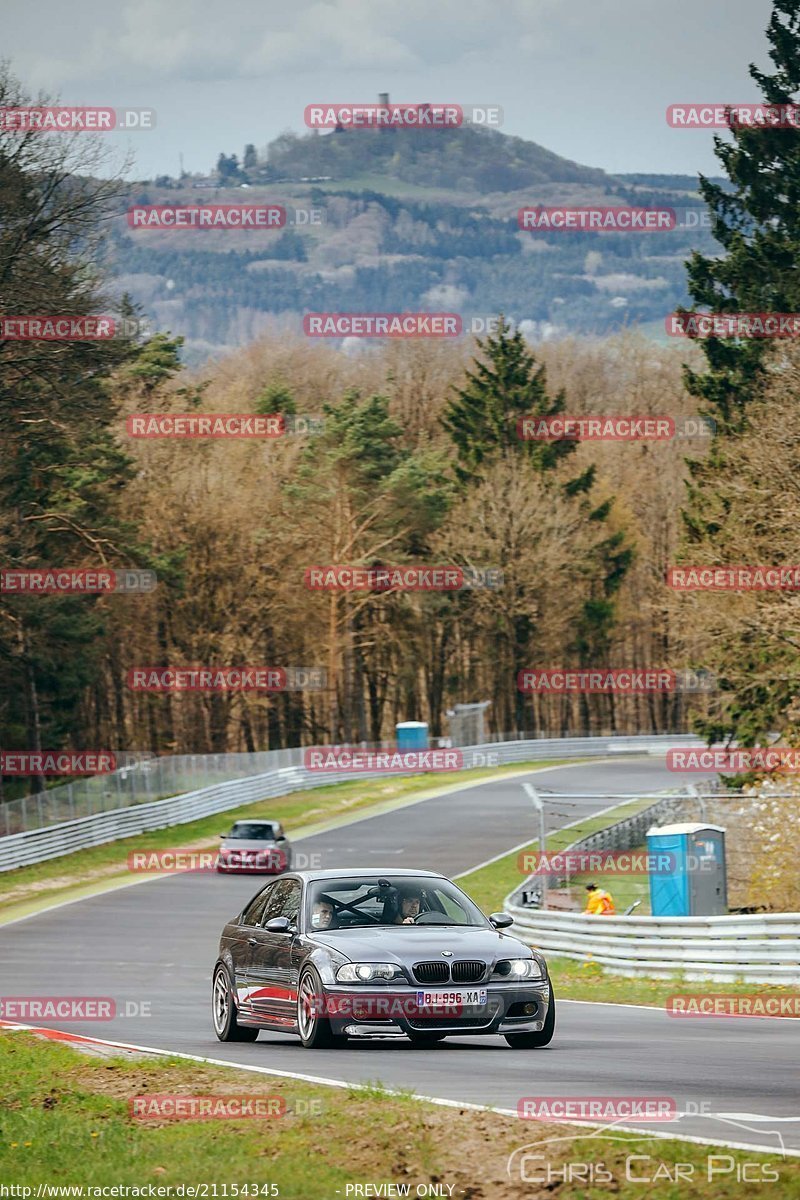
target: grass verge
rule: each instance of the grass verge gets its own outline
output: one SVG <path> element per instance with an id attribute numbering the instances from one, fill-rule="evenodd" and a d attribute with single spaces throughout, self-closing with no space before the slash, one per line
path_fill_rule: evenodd
<path id="1" fill-rule="evenodd" d="M 107 1187 L 117 1185 L 161 1188 L 160 1196 L 181 1196 L 180 1185 L 207 1185 L 206 1196 L 280 1196 L 281 1200 L 336 1200 L 359 1195 L 450 1195 L 467 1200 L 533 1200 L 538 1197 L 607 1199 L 610 1189 L 619 1200 L 640 1200 L 657 1192 L 660 1197 L 716 1197 L 741 1200 L 743 1164 L 747 1162 L 747 1197 L 800 1198 L 800 1161 L 773 1154 L 721 1149 L 616 1132 L 613 1138 L 577 1133 L 573 1127 L 521 1121 L 500 1114 L 436 1106 L 404 1096 L 388 1095 L 379 1085 L 339 1089 L 172 1059 L 97 1059 L 23 1033 L 0 1034 L 0 1073 L 7 1081 L 0 1118 L 0 1180 L 36 1191 L 38 1185 Z M 260 1098 L 262 1102 L 278 1097 L 287 1114 L 269 1119 L 170 1120 L 153 1116 L 141 1121 L 130 1113 L 135 1097 L 155 1098 L 166 1095 Z M 508 1157 L 523 1147 L 538 1159 L 515 1156 L 509 1176 Z M 387 1182 L 396 1186 L 390 1191 L 363 1190 Z M 335 1067 L 335 1057 L 324 1056 L 325 1068 Z M 322 1070 L 320 1055 L 313 1055 L 314 1070 Z M 431 1051 L 445 1058 L 447 1049 Z"/>

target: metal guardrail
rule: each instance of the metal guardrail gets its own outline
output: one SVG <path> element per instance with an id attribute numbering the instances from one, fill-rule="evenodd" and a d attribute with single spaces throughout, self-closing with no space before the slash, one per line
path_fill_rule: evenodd
<path id="1" fill-rule="evenodd" d="M 597 916 L 551 911 L 538 912 L 520 907 L 507 899 L 503 907 L 514 919 L 513 931 L 522 940 L 541 951 L 566 958 L 597 963 L 612 973 L 630 976 L 668 977 L 678 973 L 688 980 L 793 984 L 800 983 L 800 913 L 698 917 Z"/>
<path id="2" fill-rule="evenodd" d="M 119 808 L 149 803 L 238 778 L 244 779 L 284 767 L 303 765 L 304 747 L 259 752 L 158 756 L 142 751 L 128 752 L 118 757 L 124 761 L 116 771 L 90 777 L 81 778 L 0 804 L 0 836 L 32 830 Z M 588 739 L 583 734 L 564 739 L 537 735 L 493 735 L 487 742 L 472 746 L 488 754 L 496 751 L 497 743 L 510 742 L 547 748 L 558 745 L 580 744 Z M 652 740 L 661 738 L 665 745 L 701 744 L 692 735 L 674 734 L 645 736 Z M 359 749 L 391 749 L 390 742 L 380 743 L 359 743 Z M 596 743 L 626 740 L 597 734 L 592 736 Z"/>
<path id="3" fill-rule="evenodd" d="M 158 829 L 181 825 L 218 812 L 297 791 L 365 777 L 363 773 L 325 773 L 309 770 L 302 766 L 303 749 L 267 752 L 281 757 L 280 765 L 244 778 L 230 780 L 164 799 L 124 806 L 111 807 L 106 811 L 0 837 L 0 872 L 62 856 L 77 850 Z M 606 756 L 620 754 L 661 754 L 675 744 L 700 747 L 705 744 L 697 737 L 669 735 L 646 735 L 611 738 L 536 739 L 503 743 L 489 743 L 463 749 L 465 763 L 481 766 L 502 765 L 553 758 L 564 759 Z M 248 755 L 236 755 L 237 760 L 248 759 Z M 262 760 L 266 755 L 252 756 Z"/>
<path id="4" fill-rule="evenodd" d="M 120 808 L 149 803 L 239 778 L 246 778 L 302 762 L 302 749 L 286 749 L 251 753 L 229 753 L 206 755 L 172 755 L 159 757 L 143 752 L 133 752 L 118 756 L 122 763 L 116 771 L 72 780 L 37 793 L 10 800 L 0 805 L 0 836 L 37 829 Z"/>

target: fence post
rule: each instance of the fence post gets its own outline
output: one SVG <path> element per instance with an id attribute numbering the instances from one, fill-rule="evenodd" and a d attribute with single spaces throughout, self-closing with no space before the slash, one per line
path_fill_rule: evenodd
<path id="1" fill-rule="evenodd" d="M 699 807 L 700 819 L 702 823 L 706 823 L 706 813 L 705 802 L 696 785 L 692 784 L 688 784 L 687 787 L 688 794 L 697 801 Z"/>

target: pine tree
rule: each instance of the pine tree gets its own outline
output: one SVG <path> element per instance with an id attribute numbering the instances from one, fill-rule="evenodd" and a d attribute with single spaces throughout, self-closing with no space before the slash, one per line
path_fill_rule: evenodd
<path id="1" fill-rule="evenodd" d="M 740 126 L 731 118 L 729 140 L 715 137 L 715 151 L 730 181 L 731 189 L 700 177 L 700 190 L 712 214 L 712 232 L 726 253 L 712 259 L 695 252 L 688 264 L 689 290 L 696 304 L 716 312 L 799 312 L 800 303 L 800 127 Z M 708 366 L 703 373 L 687 369 L 685 376 L 689 391 L 700 399 L 705 413 L 717 422 L 717 435 L 707 456 L 689 462 L 688 503 L 683 513 L 686 535 L 683 559 L 694 562 L 742 561 L 743 535 L 732 545 L 730 532 L 748 527 L 741 494 L 742 445 L 762 437 L 763 415 L 753 425 L 750 414 L 758 412 L 768 381 L 768 367 L 775 358 L 775 345 L 764 339 L 710 339 L 700 342 Z M 722 681 L 724 704 L 697 728 L 710 739 L 734 735 L 749 745 L 781 726 L 777 711 L 791 706 L 796 669 L 780 669 L 781 683 L 755 686 L 768 665 L 765 653 L 777 663 L 786 651 L 775 644 L 765 651 L 765 639 L 755 637 L 745 620 L 740 629 L 726 632 L 723 642 L 714 645 L 713 660 Z M 800 0 L 773 0 L 773 11 L 766 33 L 774 70 L 770 75 L 751 65 L 749 71 L 768 105 L 792 105 L 800 89 Z M 785 551 L 778 539 L 770 556 L 773 562 L 782 562 Z M 767 599 L 758 598 L 759 612 L 763 612 Z"/>
<path id="2" fill-rule="evenodd" d="M 738 125 L 731 115 L 730 140 L 715 136 L 715 152 L 732 185 L 732 189 L 700 176 L 699 189 L 711 212 L 713 234 L 726 253 L 720 257 L 707 257 L 696 251 L 688 262 L 688 287 L 695 304 L 716 312 L 800 312 L 800 272 L 796 271 L 800 248 L 800 128 Z M 747 406 L 761 386 L 771 347 L 767 339 L 709 339 L 700 342 L 708 367 L 703 373 L 686 369 L 687 389 L 701 400 L 701 411 L 716 422 L 718 434 L 707 457 L 690 462 L 690 482 L 684 520 L 690 543 L 717 534 L 727 516 L 718 484 L 728 473 L 726 434 L 735 434 L 747 426 Z M 800 87 L 800 0 L 776 0 L 766 34 L 775 71 L 768 75 L 751 64 L 750 73 L 769 105 L 791 104 Z"/>
<path id="3" fill-rule="evenodd" d="M 118 411 L 110 379 L 142 351 L 134 340 L 14 341 L 0 340 L 0 440 L 5 448 L 0 462 L 0 554 L 4 566 L 17 569 L 51 566 L 149 565 L 136 558 L 136 533 L 123 514 L 121 498 L 133 467 L 118 438 Z M 103 222 L 116 203 L 119 184 L 94 178 L 91 148 L 6 130 L 0 134 L 0 311 L 5 316 L 107 314 L 110 307 L 102 293 L 98 265 L 102 258 Z M 78 697 L 98 673 L 101 604 L 92 597 L 4 595 L 0 601 L 0 662 L 9 697 L 0 737 L 3 744 L 33 749 L 85 744 L 86 730 L 78 725 Z M 0 107 L 16 107 L 30 102 L 10 73 L 0 71 Z M 127 304 L 120 315 L 132 315 Z"/>
<path id="4" fill-rule="evenodd" d="M 519 329 L 512 333 L 510 325 L 501 318 L 499 330 L 484 340 L 478 339 L 478 346 L 483 356 L 467 374 L 467 383 L 450 402 L 442 421 L 456 448 L 458 459 L 455 469 L 461 483 L 480 477 L 481 469 L 497 459 L 523 454 L 539 471 L 549 471 L 575 450 L 575 442 L 521 441 L 518 430 L 518 420 L 527 416 L 551 417 L 564 412 L 565 398 L 563 391 L 552 397 L 548 394 L 545 367 L 537 364 Z"/>
<path id="5" fill-rule="evenodd" d="M 714 312 L 800 312 L 800 272 L 796 269 L 800 250 L 800 128 L 737 125 L 732 114 L 729 141 L 715 136 L 715 153 L 733 186 L 733 191 L 700 175 L 699 189 L 711 212 L 713 235 L 725 251 L 724 257 L 707 257 L 695 251 L 688 264 L 689 291 L 695 303 Z M 701 343 L 709 368 L 704 374 L 687 371 L 689 391 L 701 398 L 722 432 L 741 427 L 747 405 L 762 374 L 768 343 L 763 339 L 737 340 L 707 339 Z M 791 104 L 800 87 L 800 0 L 774 0 L 774 9 L 766 34 L 775 71 L 768 75 L 751 64 L 750 73 L 768 105 Z"/>
<path id="6" fill-rule="evenodd" d="M 551 417 L 565 412 L 566 396 L 562 389 L 554 397 L 548 393 L 545 368 L 537 363 L 519 330 L 513 333 L 503 319 L 497 334 L 477 343 L 484 357 L 467 374 L 467 382 L 448 407 L 442 420 L 457 450 L 456 474 L 463 487 L 479 486 L 488 467 L 499 462 L 520 465 L 547 479 L 573 507 L 580 524 L 602 527 L 612 514 L 613 498 L 598 503 L 594 497 L 595 469 L 592 465 L 567 480 L 558 469 L 575 451 L 577 442 L 568 440 L 548 442 L 521 439 L 517 423 L 524 417 Z M 589 580 L 588 597 L 582 607 L 572 644 L 568 647 L 582 665 L 604 665 L 616 616 L 615 596 L 634 557 L 623 530 L 615 530 L 597 542 L 581 567 Z M 496 648 L 498 660 L 508 660 L 515 680 L 517 672 L 531 666 L 536 639 L 536 620 L 523 604 L 511 601 L 508 608 L 515 612 L 501 636 L 510 644 Z M 514 703 L 514 719 L 517 730 L 526 728 L 525 698 L 517 691 Z M 525 580 L 516 582 L 520 599 L 525 592 Z"/>

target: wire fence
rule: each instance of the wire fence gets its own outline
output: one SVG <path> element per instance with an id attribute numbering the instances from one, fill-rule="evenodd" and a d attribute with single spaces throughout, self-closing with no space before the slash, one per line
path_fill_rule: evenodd
<path id="1" fill-rule="evenodd" d="M 8 800 L 0 808 L 0 837 L 37 830 L 83 818 L 197 792 L 224 782 L 263 776 L 287 767 L 302 767 L 308 746 L 251 753 L 227 753 L 207 755 L 149 756 L 142 751 L 125 755 L 125 763 L 112 773 L 77 779 L 19 799 Z M 686 745 L 703 746 L 694 735 L 640 735 L 620 736 L 598 735 L 548 738 L 537 733 L 534 737 L 500 736 L 471 749 L 471 765 L 491 766 L 493 757 L 499 764 L 553 757 L 579 757 L 584 754 L 602 755 L 606 753 L 661 752 L 679 736 Z M 352 749 L 385 750 L 394 748 L 391 742 L 360 743 Z M 433 746 L 446 739 L 430 739 Z"/>
<path id="2" fill-rule="evenodd" d="M 8 801 L 0 807 L 0 836 L 37 829 L 117 809 L 135 806 L 202 789 L 223 782 L 267 773 L 288 766 L 300 765 L 304 749 L 296 748 L 252 753 L 167 756 L 125 756 L 131 760 L 114 772 L 73 780 L 38 793 Z"/>

